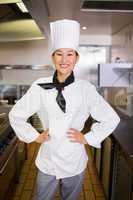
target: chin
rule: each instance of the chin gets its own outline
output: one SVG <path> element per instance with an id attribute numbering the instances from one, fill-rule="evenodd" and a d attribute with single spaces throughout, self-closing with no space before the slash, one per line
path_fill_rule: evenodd
<path id="1" fill-rule="evenodd" d="M 60 73 L 65 75 L 66 73 L 66 75 L 71 73 L 73 71 L 71 70 L 61 70 Z"/>
<path id="2" fill-rule="evenodd" d="M 73 69 L 67 68 L 60 68 L 59 71 L 63 73 L 71 73 Z"/>

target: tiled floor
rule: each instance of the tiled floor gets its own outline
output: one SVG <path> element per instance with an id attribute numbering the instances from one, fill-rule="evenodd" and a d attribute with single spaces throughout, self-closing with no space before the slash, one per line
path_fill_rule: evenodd
<path id="1" fill-rule="evenodd" d="M 20 178 L 19 184 L 16 184 L 16 186 L 9 199 L 10 200 L 32 200 L 33 194 L 34 196 L 35 186 L 35 182 L 36 178 L 37 170 L 34 163 L 34 160 L 36 156 L 38 149 L 39 145 L 35 143 L 31 143 L 33 144 L 28 145 L 28 160 L 26 160 L 22 168 Z M 89 162 L 88 166 L 86 170 L 85 178 L 83 186 L 83 189 L 80 196 L 80 200 L 105 200 L 102 187 L 99 180 L 97 176 L 96 169 L 91 159 L 90 152 L 89 148 L 87 148 L 87 151 L 89 155 Z M 59 200 L 60 198 L 58 192 L 55 200 Z"/>

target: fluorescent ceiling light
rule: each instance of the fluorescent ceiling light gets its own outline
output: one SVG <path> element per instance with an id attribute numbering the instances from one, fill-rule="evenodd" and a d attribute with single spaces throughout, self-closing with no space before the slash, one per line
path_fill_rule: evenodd
<path id="1" fill-rule="evenodd" d="M 19 8 L 22 12 L 28 12 L 27 8 L 26 7 L 23 2 L 18 2 L 20 3 L 16 3 Z"/>
<path id="2" fill-rule="evenodd" d="M 15 3 L 21 2 L 21 0 L 0 0 L 0 4 L 4 4 Z"/>
<path id="3" fill-rule="evenodd" d="M 133 1 L 129 0 L 128 1 L 118 0 L 112 0 L 114 1 L 108 0 L 84 0 L 81 7 L 81 11 L 86 12 L 123 12 L 128 13 L 133 12 Z"/>

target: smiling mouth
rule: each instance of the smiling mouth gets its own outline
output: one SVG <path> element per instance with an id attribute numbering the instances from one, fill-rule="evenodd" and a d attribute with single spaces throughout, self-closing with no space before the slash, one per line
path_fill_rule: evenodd
<path id="1" fill-rule="evenodd" d="M 60 64 L 60 67 L 63 68 L 68 68 L 70 66 L 67 64 Z"/>

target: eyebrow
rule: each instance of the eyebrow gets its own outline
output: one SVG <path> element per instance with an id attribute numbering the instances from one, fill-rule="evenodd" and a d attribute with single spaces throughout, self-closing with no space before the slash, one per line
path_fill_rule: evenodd
<path id="1" fill-rule="evenodd" d="M 69 51 L 66 52 L 68 53 L 73 53 L 74 51 L 73 50 L 69 50 Z M 58 52 L 63 53 L 63 52 L 59 50 L 55 51 Z"/>

